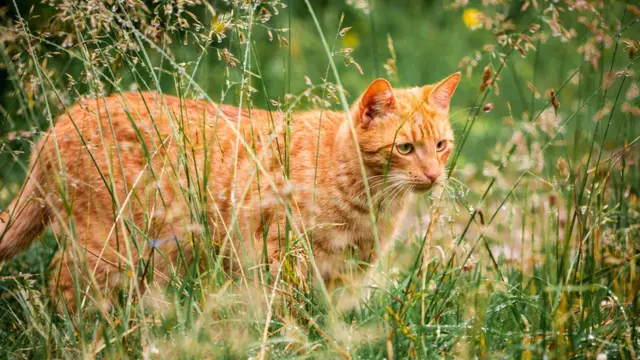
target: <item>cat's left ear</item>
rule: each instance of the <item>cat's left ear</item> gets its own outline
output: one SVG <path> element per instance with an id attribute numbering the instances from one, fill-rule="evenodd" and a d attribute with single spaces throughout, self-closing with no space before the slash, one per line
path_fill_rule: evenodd
<path id="1" fill-rule="evenodd" d="M 450 101 L 460 80 L 461 74 L 460 72 L 456 72 L 438 83 L 430 87 L 427 100 L 428 104 L 434 107 L 438 111 L 445 113 L 449 111 Z"/>
<path id="2" fill-rule="evenodd" d="M 396 100 L 391 85 L 387 80 L 381 78 L 373 81 L 362 96 L 359 105 L 359 115 L 357 120 L 362 127 L 366 128 L 373 122 L 376 117 L 380 117 L 394 110 L 396 106 Z"/>

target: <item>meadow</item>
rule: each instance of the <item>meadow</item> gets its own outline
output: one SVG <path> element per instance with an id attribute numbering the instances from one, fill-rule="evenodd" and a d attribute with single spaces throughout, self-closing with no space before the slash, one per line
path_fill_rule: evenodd
<path id="1" fill-rule="evenodd" d="M 640 7 L 632 1 L 602 0 L 443 0 L 405 1 L 383 0 L 84 0 L 15 0 L 0 10 L 0 209 L 9 204 L 29 172 L 28 159 L 36 143 L 64 110 L 82 97 L 151 90 L 179 96 L 267 110 L 286 117 L 293 111 L 316 108 L 346 109 L 374 78 L 384 77 L 397 87 L 429 84 L 459 70 L 464 75 L 451 104 L 457 146 L 449 162 L 445 190 L 420 200 L 392 251 L 374 266 L 380 281 L 374 285 L 344 284 L 331 289 L 300 279 L 290 265 L 275 279 L 258 271 L 250 277 L 230 276 L 214 265 L 179 277 L 155 303 L 141 302 L 130 292 L 120 293 L 121 305 L 108 313 L 87 308 L 77 314 L 58 314 L 46 292 L 48 264 L 65 236 L 48 231 L 36 245 L 13 260 L 0 264 L 0 358 L 346 358 L 350 359 L 521 358 L 637 359 L 640 354 L 640 276 L 640 83 Z M 294 233 L 286 231 L 287 242 L 305 242 Z M 206 217 L 197 217 L 194 221 L 206 228 Z M 194 199 L 194 209 L 205 203 L 203 198 Z M 142 269 L 132 269 L 132 278 L 141 275 Z"/>

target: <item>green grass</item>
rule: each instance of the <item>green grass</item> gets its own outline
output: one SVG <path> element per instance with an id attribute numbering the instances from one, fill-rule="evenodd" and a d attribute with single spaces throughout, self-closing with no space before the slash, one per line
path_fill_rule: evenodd
<path id="1" fill-rule="evenodd" d="M 485 6 L 472 1 L 467 7 L 477 7 L 495 21 L 491 27 L 473 31 L 463 26 L 462 11 L 445 2 L 349 1 L 276 1 L 254 8 L 227 1 L 184 7 L 173 1 L 150 4 L 113 1 L 105 11 L 75 4 L 63 10 L 48 6 L 31 9 L 26 4 L 12 4 L 1 28 L 7 40 L 0 45 L 6 80 L 0 94 L 0 207 L 10 203 L 27 171 L 27 158 L 36 139 L 79 94 L 101 94 L 153 89 L 180 96 L 289 113 L 314 107 L 346 108 L 374 77 L 389 77 L 396 87 L 431 83 L 460 68 L 466 75 L 454 98 L 451 119 L 456 130 L 456 151 L 449 164 L 451 179 L 442 195 L 424 199 L 415 210 L 416 219 L 377 269 L 381 281 L 364 300 L 359 283 L 329 290 L 312 282 L 306 287 L 288 265 L 274 277 L 256 271 L 247 277 L 228 277 L 210 251 L 198 255 L 207 257 L 205 268 L 186 271 L 154 302 L 140 303 L 131 291 L 120 294 L 121 305 L 108 314 L 90 309 L 80 314 L 58 316 L 45 293 L 47 266 L 58 244 L 51 232 L 44 235 L 44 241 L 0 268 L 0 357 L 13 358 L 143 357 L 154 358 L 394 358 L 637 358 L 640 353 L 639 295 L 640 287 L 640 192 L 638 104 L 639 11 L 620 2 L 607 3 L 606 8 L 577 9 L 564 2 L 542 2 L 523 11 L 519 2 Z M 194 221 L 204 226 L 203 244 L 212 232 L 202 210 L 208 199 L 191 184 L 184 189 Z M 282 236 L 290 251 L 310 252 L 299 230 L 288 224 Z M 132 241 L 144 241 L 144 236 L 127 227 Z M 558 29 L 553 21 L 553 7 L 560 8 Z M 579 17 L 598 24 L 590 31 Z M 515 26 L 502 28 L 501 14 Z M 560 107 L 555 107 L 548 90 L 553 89 Z M 155 37 L 155 20 L 163 30 Z M 182 153 L 185 167 L 190 154 Z M 366 12 L 356 4 L 371 6 Z M 119 209 L 123 199 L 113 199 Z"/>

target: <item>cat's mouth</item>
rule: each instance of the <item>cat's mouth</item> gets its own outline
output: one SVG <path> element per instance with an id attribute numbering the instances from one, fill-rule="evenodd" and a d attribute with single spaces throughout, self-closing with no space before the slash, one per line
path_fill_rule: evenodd
<path id="1" fill-rule="evenodd" d="M 411 183 L 413 192 L 419 194 L 427 192 L 431 190 L 435 187 L 437 186 L 437 182 L 430 182 L 428 183 Z"/>

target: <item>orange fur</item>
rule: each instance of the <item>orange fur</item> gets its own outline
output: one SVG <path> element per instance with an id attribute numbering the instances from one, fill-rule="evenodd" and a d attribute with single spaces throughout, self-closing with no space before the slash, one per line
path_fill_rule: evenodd
<path id="1" fill-rule="evenodd" d="M 320 111 L 294 112 L 289 133 L 283 114 L 254 109 L 248 110 L 152 93 L 128 93 L 104 98 L 83 99 L 67 111 L 40 142 L 32 157 L 33 170 L 21 193 L 0 219 L 0 260 L 8 259 L 27 247 L 51 222 L 56 233 L 66 238 L 52 263 L 51 296 L 61 295 L 71 309 L 83 298 L 107 299 L 121 283 L 134 283 L 143 262 L 151 264 L 155 283 L 166 283 L 172 269 L 181 271 L 199 255 L 193 248 L 208 249 L 215 243 L 229 268 L 242 272 L 238 264 L 260 264 L 265 251 L 271 271 L 276 273 L 284 255 L 285 203 L 290 210 L 292 233 L 291 253 L 303 241 L 312 240 L 313 258 L 324 280 L 335 278 L 345 271 L 344 253 L 351 252 L 361 260 L 372 261 L 376 258 L 373 229 L 360 163 L 347 117 L 343 112 Z M 381 212 L 376 228 L 382 247 L 388 242 L 410 194 L 423 192 L 442 182 L 442 172 L 453 146 L 453 133 L 448 121 L 448 104 L 460 77 L 456 73 L 434 86 L 393 90 L 386 80 L 375 80 L 350 111 L 367 177 L 374 209 Z M 412 144 L 412 151 L 404 155 L 400 152 L 399 144 Z M 74 276 L 78 276 L 81 289 L 74 289 Z M 210 227 L 207 235 L 200 217 Z M 91 286 L 96 292 L 85 292 Z"/>

